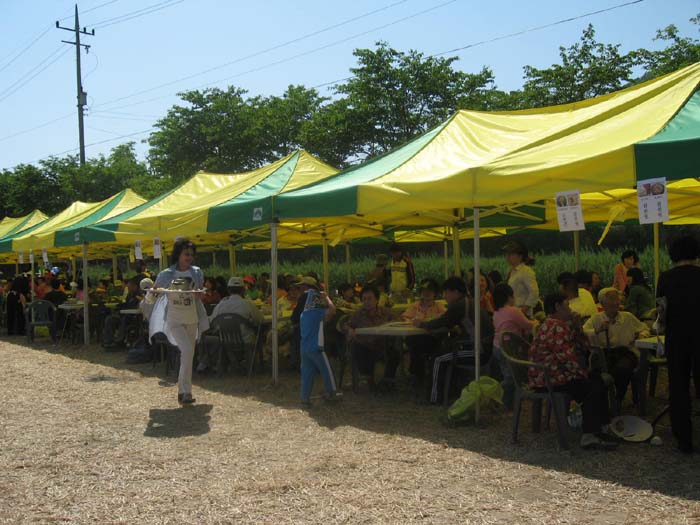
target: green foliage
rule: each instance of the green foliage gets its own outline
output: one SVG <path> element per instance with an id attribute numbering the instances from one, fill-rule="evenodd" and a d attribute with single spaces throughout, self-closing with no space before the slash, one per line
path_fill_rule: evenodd
<path id="1" fill-rule="evenodd" d="M 524 71 L 526 80 L 523 89 L 523 103 L 528 107 L 537 107 L 561 104 L 579 101 L 619 90 L 632 79 L 632 69 L 635 64 L 634 56 L 621 54 L 619 45 L 602 44 L 596 41 L 594 27 L 590 24 L 584 31 L 579 41 L 568 48 L 560 47 L 561 64 L 554 64 L 546 69 L 540 69 L 530 66 L 525 66 Z"/>
<path id="2" fill-rule="evenodd" d="M 660 50 L 652 51 L 645 49 L 640 49 L 633 53 L 637 61 L 644 66 L 646 72 L 643 78 L 645 80 L 666 74 L 681 68 L 700 61 L 700 40 L 687 37 L 681 37 L 676 25 L 670 25 L 657 31 L 655 40 L 668 43 L 666 47 Z M 690 19 L 700 30 L 700 14 Z"/>

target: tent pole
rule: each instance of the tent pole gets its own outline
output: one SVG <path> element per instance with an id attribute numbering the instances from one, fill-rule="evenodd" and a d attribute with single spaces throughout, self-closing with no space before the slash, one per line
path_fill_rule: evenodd
<path id="1" fill-rule="evenodd" d="M 112 284 L 116 284 L 117 277 L 118 273 L 118 258 L 115 252 L 112 255 Z"/>
<path id="2" fill-rule="evenodd" d="M 31 301 L 35 301 L 35 276 L 34 259 L 33 250 L 29 250 L 30 266 L 30 275 L 31 273 L 30 282 L 30 293 Z"/>
<path id="3" fill-rule="evenodd" d="M 325 288 L 324 290 L 330 297 L 330 285 L 329 278 L 330 280 L 329 272 L 328 249 L 328 241 L 326 236 L 324 232 L 323 239 L 322 251 L 323 267 L 323 280 Z"/>
<path id="4" fill-rule="evenodd" d="M 19 273 L 19 260 L 18 258 L 15 264 L 15 275 L 16 277 Z"/>
<path id="5" fill-rule="evenodd" d="M 216 250 L 212 251 L 212 266 L 216 266 Z"/>
<path id="6" fill-rule="evenodd" d="M 278 268 L 277 223 L 273 222 L 270 229 L 271 233 L 271 278 L 272 284 L 271 288 L 272 294 L 271 300 L 272 322 L 271 333 L 272 355 L 272 378 L 274 386 L 278 384 L 279 365 L 278 346 L 278 327 L 277 290 Z"/>
<path id="7" fill-rule="evenodd" d="M 656 289 L 658 282 L 660 274 L 660 223 L 654 223 L 653 226 L 654 257 L 654 288 Z"/>
<path id="8" fill-rule="evenodd" d="M 229 257 L 229 265 L 230 275 L 232 276 L 236 274 L 236 259 L 235 246 L 231 244 L 230 243 L 228 247 Z"/>
<path id="9" fill-rule="evenodd" d="M 480 253 L 479 208 L 475 207 L 473 211 L 474 241 L 474 313 L 474 340 L 475 378 L 477 382 L 480 378 L 480 353 L 481 331 L 480 284 Z M 478 422 L 479 418 L 479 400 L 475 406 L 475 421 Z"/>
<path id="10" fill-rule="evenodd" d="M 70 259 L 71 276 L 72 280 L 73 281 L 77 282 L 77 258 L 73 256 Z"/>
<path id="11" fill-rule="evenodd" d="M 89 311 L 90 301 L 89 297 L 88 276 L 87 268 L 88 264 L 87 254 L 88 248 L 88 243 L 83 241 L 82 252 L 82 261 L 83 283 L 84 298 L 83 313 L 84 318 L 83 322 L 84 326 L 84 344 L 89 346 L 90 340 Z"/>
<path id="12" fill-rule="evenodd" d="M 575 259 L 575 271 L 580 271 L 580 231 L 574 231 L 573 234 L 574 249 Z"/>
<path id="13" fill-rule="evenodd" d="M 457 276 L 461 276 L 461 253 L 460 248 L 459 229 L 459 225 L 453 225 L 453 247 L 454 267 L 454 271 L 453 275 Z"/>
<path id="14" fill-rule="evenodd" d="M 443 241 L 444 263 L 444 277 L 446 280 L 449 276 L 449 244 L 447 238 Z"/>
<path id="15" fill-rule="evenodd" d="M 345 245 L 346 270 L 346 281 L 351 284 L 351 277 L 352 279 L 351 270 L 351 261 L 350 244 L 346 242 Z"/>

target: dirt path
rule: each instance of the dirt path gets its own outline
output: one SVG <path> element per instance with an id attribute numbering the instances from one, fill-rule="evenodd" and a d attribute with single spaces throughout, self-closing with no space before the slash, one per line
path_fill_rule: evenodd
<path id="1" fill-rule="evenodd" d="M 178 409 L 175 386 L 149 365 L 123 365 L 124 354 L 105 354 L 99 348 L 23 346 L 23 339 L 0 339 L 0 359 L 4 367 L 0 424 L 0 523 L 362 523 L 683 523 L 700 523 L 700 457 L 689 459 L 676 453 L 666 432 L 666 446 L 628 445 L 613 453 L 556 452 L 554 432 L 532 435 L 524 418 L 522 444 L 509 444 L 510 417 L 492 415 L 483 426 L 452 429 L 441 425 L 442 409 L 417 405 L 402 395 L 378 398 L 348 394 L 339 406 L 316 405 L 309 413 L 298 409 L 296 379 L 290 375 L 277 390 L 267 387 L 267 378 L 258 378 L 248 390 L 240 377 L 201 380 L 195 385 L 196 407 Z"/>

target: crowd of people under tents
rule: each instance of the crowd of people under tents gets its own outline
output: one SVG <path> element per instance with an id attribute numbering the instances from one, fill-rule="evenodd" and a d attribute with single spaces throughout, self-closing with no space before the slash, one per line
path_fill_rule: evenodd
<path id="1" fill-rule="evenodd" d="M 583 270 L 558 275 L 559 292 L 541 299 L 532 260 L 524 244 L 512 240 L 503 249 L 510 269 L 505 277 L 494 271 L 480 274 L 481 343 L 482 361 L 491 361 L 491 373 L 503 380 L 505 409 L 512 409 L 514 386 L 501 345 L 501 335 L 509 331 L 532 341 L 529 356 L 532 361 L 546 364 L 556 389 L 564 390 L 581 405 L 583 414 L 582 446 L 604 448 L 617 445 L 607 431 L 610 413 L 619 413 L 629 387 L 635 388 L 632 378 L 639 361 L 633 349 L 634 341 L 649 334 L 648 320 L 656 316 L 656 300 L 634 251 L 622 252 L 621 261 L 615 268 L 612 286 L 602 287 L 597 273 Z M 386 343 L 381 336 L 356 335 L 356 329 L 402 320 L 426 329 L 426 335 L 407 337 L 406 344 L 410 358 L 409 372 L 412 384 L 432 402 L 440 402 L 447 360 L 453 356 L 445 351 L 445 333 L 460 335 L 459 359 L 473 360 L 473 269 L 463 277 L 450 277 L 440 285 L 430 277 L 417 282 L 413 265 L 399 245 L 393 244 L 387 256 L 380 256 L 365 283 L 341 284 L 332 300 L 334 317 L 325 319 L 326 348 L 330 350 L 335 336 L 342 334 L 351 346 L 360 373 L 368 378 L 369 387 L 380 392 L 393 390 L 402 350 Z M 238 313 L 250 322 L 241 330 L 246 344 L 254 345 L 263 319 L 260 304 L 270 304 L 272 284 L 267 273 L 259 276 L 203 277 L 203 292 L 200 296 L 211 320 L 223 313 Z M 302 315 L 309 309 L 308 297 L 324 287 L 314 272 L 303 275 L 282 274 L 277 284 L 278 308 L 292 313 L 280 332 L 291 368 L 302 368 L 304 378 L 303 402 L 308 403 L 314 373 L 321 371 L 329 398 L 336 397 L 332 374 L 325 373 L 323 362 L 304 374 Z M 8 335 L 21 335 L 24 330 L 24 308 L 30 300 L 30 285 L 36 297 L 59 305 L 71 298 L 82 299 L 82 279 L 63 279 L 59 268 L 53 268 L 34 280 L 22 274 L 8 280 L 2 288 Z M 693 325 L 692 320 L 684 326 L 678 321 L 700 297 L 697 261 L 700 255 L 695 238 L 682 238 L 670 251 L 672 262 L 682 265 L 663 274 L 656 296 L 679 295 L 674 300 L 687 306 L 668 305 L 666 313 L 673 312 L 669 325 L 682 332 Z M 689 350 L 677 350 L 684 360 L 675 359 L 668 350 L 674 433 L 683 452 L 692 450 L 687 393 L 687 370 L 700 368 L 699 346 L 686 332 L 678 340 L 692 343 Z M 140 262 L 135 276 L 123 283 L 106 275 L 90 293 L 91 301 L 103 302 L 110 297 L 122 299 L 115 309 L 144 307 L 146 293 L 154 278 Z M 127 318 L 105 308 L 101 320 L 104 345 L 109 348 L 124 343 Z M 607 367 L 615 383 L 614 407 L 608 407 L 607 387 L 599 369 L 590 367 L 586 358 L 591 346 L 605 348 Z M 215 367 L 213 355 L 214 339 L 205 338 L 196 369 L 203 374 Z M 544 389 L 543 375 L 531 369 L 530 388 Z M 374 383 L 374 368 L 378 361 L 385 361 L 381 381 Z M 407 304 L 402 313 L 391 308 L 392 303 Z M 408 304 L 414 290 L 420 298 Z M 684 272 L 683 282 L 675 276 Z M 669 350 L 675 348 L 673 335 Z"/>

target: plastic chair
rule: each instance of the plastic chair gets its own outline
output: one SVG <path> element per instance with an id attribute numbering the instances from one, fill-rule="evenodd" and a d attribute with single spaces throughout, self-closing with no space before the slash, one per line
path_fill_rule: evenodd
<path id="1" fill-rule="evenodd" d="M 506 359 L 514 380 L 515 388 L 514 408 L 512 434 L 512 442 L 517 444 L 520 418 L 524 401 L 532 401 L 532 422 L 533 432 L 540 432 L 542 409 L 542 402 L 545 401 L 554 412 L 557 427 L 559 449 L 568 450 L 569 446 L 566 436 L 566 410 L 570 399 L 565 393 L 553 391 L 551 380 L 546 366 L 529 360 L 528 355 L 529 343 L 518 335 L 507 331 L 501 337 L 501 351 Z M 534 390 L 529 387 L 529 371 L 530 367 L 542 371 L 545 379 L 546 390 L 542 392 Z"/>
<path id="2" fill-rule="evenodd" d="M 54 321 L 56 308 L 54 304 L 48 301 L 37 299 L 28 304 L 25 311 L 26 319 L 27 340 L 31 344 L 34 340 L 34 328 L 38 326 L 45 326 L 49 328 L 52 341 L 56 342 L 55 328 Z"/>
<path id="3" fill-rule="evenodd" d="M 449 401 L 449 395 L 453 374 L 455 370 L 461 370 L 465 371 L 469 374 L 474 375 L 476 370 L 473 343 L 470 338 L 456 337 L 446 339 L 446 344 L 452 355 L 447 367 L 443 388 L 443 405 L 448 407 Z M 481 357 L 488 357 L 480 362 L 479 371 L 480 375 L 487 375 L 490 364 L 490 354 L 482 351 Z M 466 356 L 459 356 L 459 352 L 463 352 L 467 352 Z"/>
<path id="4" fill-rule="evenodd" d="M 255 347 L 245 343 L 242 336 L 241 327 L 246 325 L 252 330 L 257 332 L 258 327 L 253 325 L 249 320 L 235 313 L 226 313 L 219 315 L 211 321 L 209 333 L 219 336 L 219 344 L 216 369 L 219 376 L 224 373 L 226 366 L 225 361 L 233 362 L 232 356 L 242 358 L 248 365 L 249 373 L 252 373 L 252 367 L 250 366 L 253 362 L 255 351 Z"/>

